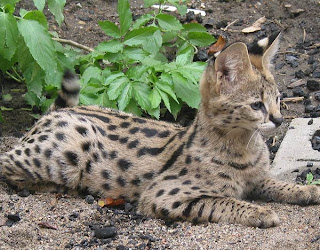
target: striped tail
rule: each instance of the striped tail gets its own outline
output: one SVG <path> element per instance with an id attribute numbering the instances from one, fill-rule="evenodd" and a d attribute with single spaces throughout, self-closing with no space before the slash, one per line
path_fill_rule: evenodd
<path id="1" fill-rule="evenodd" d="M 74 75 L 71 71 L 67 70 L 64 74 L 62 82 L 60 91 L 58 92 L 58 96 L 55 101 L 54 104 L 51 105 L 50 110 L 51 111 L 62 108 L 70 107 L 78 105 L 79 101 L 80 85 L 78 79 L 75 74 Z"/>

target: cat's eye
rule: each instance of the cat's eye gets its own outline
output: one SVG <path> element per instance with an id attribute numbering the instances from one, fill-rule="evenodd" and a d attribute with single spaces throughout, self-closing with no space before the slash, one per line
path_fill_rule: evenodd
<path id="1" fill-rule="evenodd" d="M 255 102 L 251 104 L 250 105 L 252 109 L 256 110 L 260 110 L 264 105 L 262 102 L 258 101 L 256 102 Z"/>

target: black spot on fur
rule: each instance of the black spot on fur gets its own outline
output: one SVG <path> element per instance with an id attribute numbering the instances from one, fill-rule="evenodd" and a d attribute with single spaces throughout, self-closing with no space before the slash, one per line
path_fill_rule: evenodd
<path id="1" fill-rule="evenodd" d="M 91 173 L 92 165 L 91 164 L 91 160 L 88 160 L 86 163 L 86 171 L 87 173 Z"/>
<path id="2" fill-rule="evenodd" d="M 105 183 L 102 185 L 103 189 L 107 190 L 107 191 L 111 189 L 110 185 L 107 183 Z"/>
<path id="3" fill-rule="evenodd" d="M 15 150 L 15 153 L 20 156 L 22 152 L 20 151 L 22 150 Z"/>
<path id="4" fill-rule="evenodd" d="M 24 153 L 28 156 L 30 156 L 31 150 L 28 148 L 27 147 L 24 151 Z"/>
<path id="5" fill-rule="evenodd" d="M 171 180 L 178 179 L 178 176 L 176 175 L 168 175 L 164 177 L 163 180 Z"/>
<path id="6" fill-rule="evenodd" d="M 122 144 L 123 144 L 127 143 L 129 138 L 127 137 L 122 137 L 124 138 L 120 138 L 119 142 Z"/>
<path id="7" fill-rule="evenodd" d="M 118 152 L 116 151 L 111 151 L 109 155 L 110 157 L 110 159 L 114 159 L 118 157 Z"/>
<path id="8" fill-rule="evenodd" d="M 64 133 L 59 132 L 55 134 L 55 137 L 60 141 L 61 141 L 65 140 L 65 136 Z"/>
<path id="9" fill-rule="evenodd" d="M 181 183 L 184 185 L 190 185 L 192 183 L 191 180 L 185 180 L 185 181 Z"/>
<path id="10" fill-rule="evenodd" d="M 26 142 L 28 143 L 33 143 L 34 141 L 34 139 L 31 139 Z"/>
<path id="11" fill-rule="evenodd" d="M 228 174 L 221 172 L 220 173 L 219 171 L 218 176 L 225 179 L 231 180 L 231 178 Z"/>
<path id="12" fill-rule="evenodd" d="M 170 135 L 170 131 L 166 130 L 166 131 L 159 132 L 158 135 L 159 138 L 165 138 L 169 136 Z"/>
<path id="13" fill-rule="evenodd" d="M 172 195 L 178 194 L 177 193 L 181 190 L 179 188 L 175 188 L 173 189 L 167 194 Z"/>
<path id="14" fill-rule="evenodd" d="M 179 176 L 183 176 L 187 174 L 188 173 L 188 169 L 187 168 L 183 168 L 181 171 L 180 169 Z"/>
<path id="15" fill-rule="evenodd" d="M 101 134 L 101 135 L 106 136 L 106 131 L 100 127 L 98 125 L 97 128 Z"/>
<path id="16" fill-rule="evenodd" d="M 67 159 L 69 163 L 70 164 L 74 166 L 77 166 L 79 161 L 79 158 L 77 154 L 73 152 L 69 151 L 65 151 L 64 154 Z"/>
<path id="17" fill-rule="evenodd" d="M 117 129 L 117 126 L 115 125 L 110 125 L 108 126 L 108 130 L 114 131 L 113 130 Z"/>
<path id="18" fill-rule="evenodd" d="M 45 157 L 48 159 L 50 159 L 50 158 L 52 154 L 52 150 L 50 149 L 46 149 L 44 152 Z"/>
<path id="19" fill-rule="evenodd" d="M 83 142 L 81 146 L 82 150 L 86 152 L 88 152 L 90 150 L 91 144 L 90 142 Z"/>
<path id="20" fill-rule="evenodd" d="M 68 125 L 68 122 L 64 121 L 59 121 L 57 124 L 58 127 L 64 127 Z"/>
<path id="21" fill-rule="evenodd" d="M 126 186 L 126 180 L 121 176 L 119 176 L 116 181 L 117 181 L 118 184 L 122 187 Z"/>
<path id="22" fill-rule="evenodd" d="M 146 135 L 144 136 L 151 137 L 155 136 L 158 132 L 156 129 L 144 128 L 140 131 Z"/>
<path id="23" fill-rule="evenodd" d="M 43 122 L 43 126 L 46 127 L 50 126 L 52 122 L 51 120 L 46 120 L 44 124 Z"/>
<path id="24" fill-rule="evenodd" d="M 94 162 L 99 162 L 100 158 L 98 153 L 94 152 L 96 153 L 93 153 L 92 155 Z"/>
<path id="25" fill-rule="evenodd" d="M 178 149 L 174 151 L 170 158 L 169 158 L 165 164 L 161 169 L 159 172 L 160 173 L 162 173 L 167 170 L 171 167 L 172 167 L 175 162 L 176 162 L 179 157 L 183 152 L 184 144 L 181 144 Z"/>
<path id="26" fill-rule="evenodd" d="M 137 127 L 135 127 L 129 130 L 129 132 L 130 134 L 134 134 L 138 132 L 139 130 L 139 128 Z"/>
<path id="27" fill-rule="evenodd" d="M 191 164 L 192 160 L 192 159 L 191 155 L 187 155 L 185 161 L 186 164 Z"/>
<path id="28" fill-rule="evenodd" d="M 199 179 L 200 177 L 201 179 L 201 175 L 199 174 L 195 174 L 195 178 Z"/>
<path id="29" fill-rule="evenodd" d="M 160 211 L 161 215 L 166 217 L 167 216 L 169 215 L 169 210 L 167 209 L 162 208 Z"/>
<path id="30" fill-rule="evenodd" d="M 200 199 L 198 198 L 193 200 L 188 204 L 188 205 L 183 211 L 182 213 L 184 215 L 182 216 L 189 217 L 194 206 L 198 203 Z"/>
<path id="31" fill-rule="evenodd" d="M 110 173 L 106 170 L 102 170 L 101 174 L 103 178 L 108 179 L 110 179 Z"/>
<path id="32" fill-rule="evenodd" d="M 194 186 L 190 188 L 193 190 L 199 190 L 201 188 L 198 186 Z"/>
<path id="33" fill-rule="evenodd" d="M 164 190 L 162 189 L 157 192 L 156 197 L 159 197 L 164 194 Z"/>
<path id="34" fill-rule="evenodd" d="M 128 128 L 130 125 L 130 123 L 128 122 L 122 122 L 120 125 L 121 128 Z"/>
<path id="35" fill-rule="evenodd" d="M 152 172 L 154 171 L 143 174 L 143 177 L 146 179 L 152 179 L 154 176 L 154 172 Z"/>
<path id="36" fill-rule="evenodd" d="M 119 159 L 117 165 L 118 163 L 118 167 L 123 171 L 125 171 L 129 169 L 132 165 L 133 164 L 129 161 L 125 159 Z"/>
<path id="37" fill-rule="evenodd" d="M 39 154 L 40 152 L 41 154 L 41 150 L 38 144 L 37 146 L 36 144 L 35 148 L 35 152 Z"/>
<path id="38" fill-rule="evenodd" d="M 79 134 L 81 134 L 83 136 L 87 136 L 88 132 L 87 128 L 82 126 L 76 126 L 75 128 Z"/>
<path id="39" fill-rule="evenodd" d="M 33 162 L 34 164 L 37 168 L 41 168 L 41 163 L 37 158 L 33 158 Z"/>
<path id="40" fill-rule="evenodd" d="M 119 139 L 119 135 L 114 134 L 110 134 L 109 133 L 108 138 L 113 141 L 117 141 Z"/>
<path id="41" fill-rule="evenodd" d="M 138 185 L 142 182 L 141 181 L 138 177 L 136 178 L 132 180 L 131 179 L 131 184 L 132 184 L 136 186 L 140 186 Z"/>
<path id="42" fill-rule="evenodd" d="M 139 118 L 133 118 L 132 120 L 135 122 L 142 124 L 146 123 L 146 120 Z"/>
<path id="43" fill-rule="evenodd" d="M 139 144 L 140 143 L 139 140 L 133 140 L 135 141 L 131 141 L 128 145 L 128 148 L 131 149 L 136 148 Z"/>
<path id="44" fill-rule="evenodd" d="M 182 203 L 178 201 L 177 201 L 172 204 L 172 208 L 175 209 L 179 207 Z"/>

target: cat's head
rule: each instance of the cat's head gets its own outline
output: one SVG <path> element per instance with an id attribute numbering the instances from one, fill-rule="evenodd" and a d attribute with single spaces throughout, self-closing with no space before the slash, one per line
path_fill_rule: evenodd
<path id="1" fill-rule="evenodd" d="M 202 77 L 200 85 L 202 100 L 200 111 L 211 121 L 213 126 L 217 126 L 227 129 L 233 129 L 240 128 L 253 131 L 258 128 L 264 132 L 270 131 L 277 127 L 282 123 L 283 119 L 280 112 L 280 95 L 275 81 L 270 69 L 272 57 L 277 53 L 280 37 L 279 31 L 268 37 L 254 43 L 247 47 L 244 43 L 234 43 L 221 52 L 215 60 L 210 62 Z"/>

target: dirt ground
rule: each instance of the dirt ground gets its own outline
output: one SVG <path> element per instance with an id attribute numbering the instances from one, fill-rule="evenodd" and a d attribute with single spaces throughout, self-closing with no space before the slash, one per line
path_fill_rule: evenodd
<path id="1" fill-rule="evenodd" d="M 82 197 L 65 196 L 59 197 L 55 194 L 32 194 L 26 197 L 22 197 L 0 180 L 0 249 L 59 249 L 66 248 L 79 249 L 83 248 L 98 249 L 295 249 L 320 249 L 320 206 L 303 207 L 271 203 L 261 205 L 273 208 L 278 214 L 282 222 L 279 227 L 268 229 L 247 228 L 239 225 L 216 224 L 194 225 L 185 222 L 171 223 L 160 220 L 147 218 L 136 214 L 129 209 L 117 210 L 98 207 L 96 199 L 91 205 Z M 292 89 L 286 87 L 301 78 L 301 89 L 315 107 L 319 105 L 312 92 L 306 88 L 306 82 L 311 79 L 319 81 L 317 74 L 320 70 L 320 4 L 318 0 L 301 1 L 295 0 L 244 1 L 240 3 L 232 0 L 207 1 L 193 1 L 192 7 L 198 9 L 203 2 L 207 16 L 202 19 L 204 25 L 213 19 L 213 25 L 208 27 L 208 31 L 215 36 L 223 35 L 228 39 L 228 43 L 239 41 L 249 42 L 265 36 L 276 30 L 282 30 L 282 41 L 279 53 L 275 60 L 275 74 L 282 96 L 293 96 Z M 103 20 L 117 21 L 117 0 L 85 0 L 83 1 L 67 1 L 65 9 L 65 23 L 59 28 L 50 17 L 51 29 L 57 31 L 60 37 L 72 40 L 93 48 L 100 42 L 108 39 L 100 29 L 96 22 Z M 7 136 L 20 137 L 35 121 L 28 110 L 29 106 L 21 99 L 26 87 L 7 80 L 0 76 L 1 94 L 10 93 L 13 97 L 12 101 L 6 102 L 0 99 L 0 107 L 11 107 L 14 111 L 1 111 L 6 121 L 0 124 L 0 153 L 7 150 L 18 140 Z M 278 140 L 273 151 L 278 147 L 291 119 L 295 117 L 310 117 L 310 113 L 305 113 L 304 101 L 293 103 L 287 102 L 282 111 L 286 121 L 276 134 Z M 244 34 L 240 31 L 264 15 L 267 19 L 261 31 L 250 34 Z M 95 233 L 102 227 L 114 227 L 117 231 L 116 236 L 100 240 Z M 130 1 L 134 16 L 148 11 L 143 6 L 143 0 Z M 12 224 L 12 220 L 8 220 L 8 215 L 17 215 L 20 220 Z M 24 8 L 29 9 L 31 0 L 22 2 Z M 226 24 L 235 22 L 226 28 Z"/>

